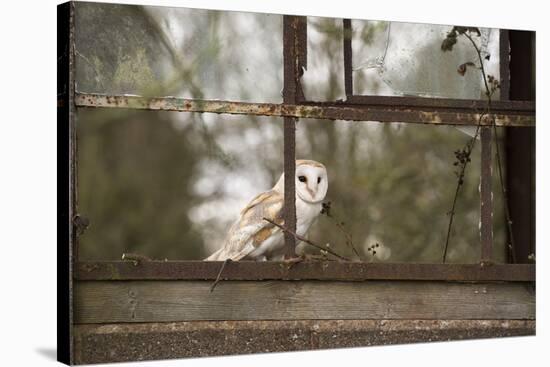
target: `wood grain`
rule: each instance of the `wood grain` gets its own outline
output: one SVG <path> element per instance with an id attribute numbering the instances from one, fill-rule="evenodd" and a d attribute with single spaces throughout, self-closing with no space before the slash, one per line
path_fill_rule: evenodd
<path id="1" fill-rule="evenodd" d="M 535 319 L 535 292 L 528 283 L 462 283 L 419 281 L 377 281 L 355 282 L 319 281 L 222 281 L 213 293 L 209 293 L 210 281 L 80 281 L 76 283 L 75 323 L 154 322 L 201 320 L 284 320 L 309 319 Z"/>

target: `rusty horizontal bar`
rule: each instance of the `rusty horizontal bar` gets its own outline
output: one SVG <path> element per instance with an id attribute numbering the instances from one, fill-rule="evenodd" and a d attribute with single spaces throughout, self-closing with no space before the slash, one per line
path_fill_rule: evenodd
<path id="1" fill-rule="evenodd" d="M 443 125 L 477 125 L 482 109 L 476 111 L 472 108 L 445 107 L 409 106 L 400 105 L 398 100 L 405 97 L 383 97 L 395 99 L 394 105 L 362 105 L 346 102 L 325 103 L 311 102 L 299 104 L 279 104 L 242 102 L 211 100 L 199 100 L 170 97 L 152 98 L 124 95 L 111 95 L 76 93 L 75 100 L 76 107 L 97 107 L 157 110 L 187 112 L 202 112 L 232 114 L 324 119 L 337 120 L 392 122 L 417 123 Z M 499 102 L 493 112 L 497 126 L 535 126 L 535 116 L 534 105 L 530 102 Z M 481 125 L 490 125 L 490 120 L 484 119 Z M 427 101 L 439 101 L 436 99 L 427 99 Z M 502 109 L 505 105 L 509 109 Z M 515 105 L 519 109 L 512 109 Z"/>
<path id="2" fill-rule="evenodd" d="M 283 262 L 264 262 L 240 261 L 227 263 L 223 271 L 222 278 L 228 280 L 338 280 L 351 281 L 374 280 L 436 280 L 459 281 L 535 281 L 535 264 L 424 264 L 402 263 L 373 263 L 322 261 L 306 261 L 291 266 Z M 104 262 L 77 262 L 75 276 L 77 280 L 215 280 L 223 262 L 191 261 L 146 261 L 135 265 L 131 262 L 113 261 Z"/>
<path id="3" fill-rule="evenodd" d="M 354 105 L 385 106 L 399 108 L 418 108 L 422 107 L 429 108 L 434 110 L 438 109 L 440 110 L 455 111 L 482 110 L 486 108 L 487 100 L 460 99 L 444 98 L 436 98 L 397 96 L 381 96 L 353 95 L 346 98 L 346 103 Z M 534 114 L 536 107 L 535 101 L 513 101 L 493 100 L 491 103 L 491 112 L 499 114 L 513 113 L 516 114 Z"/>

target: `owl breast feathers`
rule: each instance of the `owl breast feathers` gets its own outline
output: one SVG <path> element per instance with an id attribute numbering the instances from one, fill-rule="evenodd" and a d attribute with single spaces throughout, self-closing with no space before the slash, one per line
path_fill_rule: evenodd
<path id="1" fill-rule="evenodd" d="M 272 260 L 279 260 L 283 258 L 284 250 L 284 240 L 283 231 L 278 227 L 264 219 L 264 217 L 284 227 L 284 221 L 282 215 L 284 199 L 284 173 L 273 188 L 256 196 L 241 212 L 239 218 L 231 227 L 228 233 L 223 246 L 205 260 L 211 261 L 236 260 L 246 259 L 259 261 Z M 297 160 L 296 165 L 296 206 L 297 226 L 296 231 L 300 236 L 304 236 L 315 219 L 321 211 L 322 203 L 328 188 L 328 181 L 325 167 L 320 163 L 309 160 Z"/>

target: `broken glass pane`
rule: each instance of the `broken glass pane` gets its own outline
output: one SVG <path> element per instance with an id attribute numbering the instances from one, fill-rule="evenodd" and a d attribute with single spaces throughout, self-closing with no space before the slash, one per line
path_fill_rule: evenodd
<path id="1" fill-rule="evenodd" d="M 480 62 L 476 51 L 471 42 L 464 36 L 458 36 L 452 51 L 442 52 L 441 44 L 453 26 L 376 21 L 352 20 L 352 41 L 354 94 L 361 95 L 415 96 L 448 98 L 477 99 L 484 98 L 483 76 L 479 69 Z M 487 74 L 499 79 L 499 30 L 480 28 L 480 35 L 473 35 L 472 38 L 480 50 Z M 465 71 L 459 70 L 461 65 L 472 62 L 475 66 L 467 66 Z M 493 98 L 498 98 L 498 91 Z"/>
<path id="2" fill-rule="evenodd" d="M 78 92 L 117 94 L 133 94 L 149 96 L 174 96 L 188 98 L 221 99 L 247 101 L 280 102 L 282 86 L 282 15 L 229 12 L 163 7 L 92 3 L 75 3 L 75 29 L 76 77 L 76 88 Z"/>

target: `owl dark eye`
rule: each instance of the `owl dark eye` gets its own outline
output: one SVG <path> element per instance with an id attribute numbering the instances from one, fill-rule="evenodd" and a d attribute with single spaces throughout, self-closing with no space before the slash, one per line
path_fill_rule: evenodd
<path id="1" fill-rule="evenodd" d="M 299 176 L 298 178 L 300 182 L 306 182 L 307 180 L 308 179 L 304 176 Z"/>
<path id="2" fill-rule="evenodd" d="M 318 177 L 317 181 L 318 185 L 321 181 L 321 177 Z"/>

